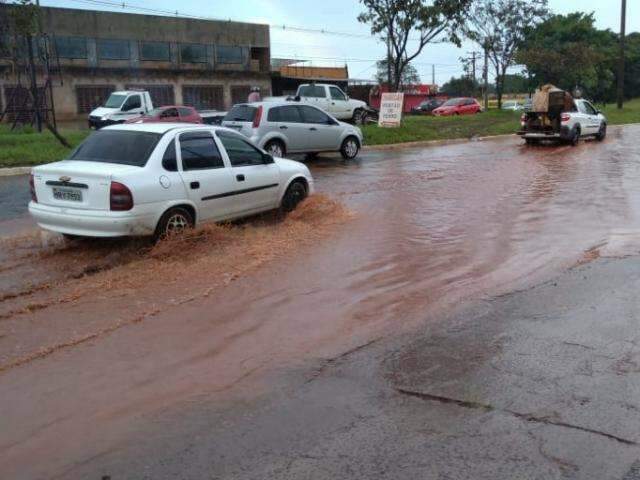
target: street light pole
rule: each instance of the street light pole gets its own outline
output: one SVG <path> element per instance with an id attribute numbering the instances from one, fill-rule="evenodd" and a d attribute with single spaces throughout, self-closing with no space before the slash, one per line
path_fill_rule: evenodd
<path id="1" fill-rule="evenodd" d="M 626 0 L 622 0 L 621 11 L 620 45 L 618 73 L 617 102 L 618 109 L 622 109 L 624 101 L 624 87 L 625 65 L 626 17 Z"/>

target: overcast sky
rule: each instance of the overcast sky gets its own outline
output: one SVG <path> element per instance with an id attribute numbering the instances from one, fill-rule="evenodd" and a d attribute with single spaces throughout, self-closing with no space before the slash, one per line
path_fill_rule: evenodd
<path id="1" fill-rule="evenodd" d="M 314 65 L 339 65 L 348 64 L 351 78 L 370 79 L 375 72 L 375 61 L 385 56 L 384 44 L 369 36 L 369 28 L 356 20 L 362 8 L 358 0 L 179 0 L 123 0 L 127 5 L 169 10 L 185 14 L 271 24 L 272 57 L 298 58 L 307 60 Z M 424 83 L 431 82 L 432 63 L 436 65 L 436 82 L 442 84 L 453 75 L 459 75 L 463 72 L 458 58 L 477 48 L 471 43 L 466 43 L 460 50 L 453 45 L 428 45 L 414 63 Z M 620 0 L 549 0 L 549 5 L 554 12 L 565 13 L 576 11 L 595 12 L 598 27 L 619 31 L 620 21 Z M 41 0 L 42 5 L 75 8 L 89 8 L 122 11 L 122 8 L 93 4 L 91 0 Z M 628 15 L 627 31 L 640 31 L 640 0 L 629 0 L 628 5 Z M 359 34 L 364 37 L 344 36 L 282 30 L 281 25 L 301 27 Z M 103 3 L 112 2 L 122 4 L 122 0 L 107 0 Z M 124 9 L 132 12 L 136 10 Z"/>

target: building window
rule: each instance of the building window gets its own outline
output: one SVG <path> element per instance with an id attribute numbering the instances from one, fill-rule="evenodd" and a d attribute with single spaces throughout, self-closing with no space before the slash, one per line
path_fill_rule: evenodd
<path id="1" fill-rule="evenodd" d="M 85 85 L 85 86 L 76 86 L 77 112 L 80 113 L 88 113 L 99 106 L 101 106 L 109 96 L 116 88 L 112 85 Z"/>
<path id="2" fill-rule="evenodd" d="M 217 63 L 226 64 L 243 64 L 247 57 L 248 49 L 243 47 L 231 46 L 216 46 L 216 59 Z"/>
<path id="3" fill-rule="evenodd" d="M 170 61 L 171 58 L 170 53 L 170 47 L 169 43 L 165 42 L 140 42 L 140 60 L 147 61 Z"/>
<path id="4" fill-rule="evenodd" d="M 207 85 L 197 86 L 185 86 L 183 88 L 183 103 L 186 105 L 192 106 L 198 109 L 205 109 L 224 110 L 223 90 L 222 86 Z"/>
<path id="5" fill-rule="evenodd" d="M 87 59 L 87 40 L 83 37 L 55 37 L 54 42 L 57 55 L 61 58 L 76 59 Z"/>
<path id="6" fill-rule="evenodd" d="M 231 86 L 231 97 L 233 105 L 240 103 L 244 103 L 248 101 L 248 97 L 250 92 L 250 86 Z"/>
<path id="7" fill-rule="evenodd" d="M 173 85 L 165 84 L 129 84 L 125 85 L 125 90 L 145 90 L 149 92 L 154 107 L 173 105 L 175 104 L 175 97 Z"/>
<path id="8" fill-rule="evenodd" d="M 182 44 L 180 47 L 180 57 L 182 63 L 207 63 L 207 49 L 206 45 L 198 44 Z"/>
<path id="9" fill-rule="evenodd" d="M 98 58 L 102 60 L 126 60 L 130 59 L 130 50 L 129 41 L 125 40 L 105 39 L 97 39 L 97 50 Z"/>

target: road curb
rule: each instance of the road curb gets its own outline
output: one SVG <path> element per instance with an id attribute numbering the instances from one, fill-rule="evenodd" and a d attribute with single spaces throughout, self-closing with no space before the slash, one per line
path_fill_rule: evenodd
<path id="1" fill-rule="evenodd" d="M 4 168 L 0 168 L 0 177 L 12 176 L 19 175 L 23 175 L 27 174 L 31 172 L 32 167 L 28 166 L 30 167 L 20 167 Z"/>
<path id="2" fill-rule="evenodd" d="M 459 144 L 470 142 L 489 140 L 503 138 L 507 138 L 516 136 L 516 134 L 502 134 L 500 135 L 496 135 L 477 137 L 448 139 L 406 142 L 390 144 L 372 145 L 367 145 L 363 146 L 362 150 L 390 150 L 400 148 L 411 147 L 441 146 Z"/>
<path id="3" fill-rule="evenodd" d="M 515 134 L 503 134 L 499 135 L 495 135 L 467 138 L 443 139 L 439 140 L 417 141 L 400 143 L 376 145 L 364 145 L 361 150 L 390 150 L 402 148 L 437 146 L 442 146 L 460 144 L 469 142 L 482 141 L 496 139 L 513 137 L 518 136 Z M 22 167 L 0 168 L 0 177 L 30 174 L 32 166 Z M 626 124 L 610 125 L 610 128 L 640 125 L 639 123 L 630 123 Z"/>
<path id="4" fill-rule="evenodd" d="M 391 150 L 406 147 L 417 147 L 442 146 L 460 144 L 470 142 L 490 140 L 504 138 L 515 137 L 518 135 L 514 133 L 510 134 L 492 135 L 479 137 L 463 138 L 447 139 L 423 141 L 417 141 L 391 144 L 371 145 L 366 145 L 362 147 L 362 150 Z M 630 126 L 638 126 L 640 123 L 629 123 L 625 124 L 609 125 L 609 128 L 614 128 Z"/>

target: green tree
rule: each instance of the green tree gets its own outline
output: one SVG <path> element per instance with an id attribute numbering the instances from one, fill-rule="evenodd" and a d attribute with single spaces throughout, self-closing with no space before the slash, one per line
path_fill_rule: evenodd
<path id="1" fill-rule="evenodd" d="M 466 10 L 471 5 L 473 0 L 433 0 L 428 2 L 423 0 L 360 0 L 365 9 L 358 17 L 359 22 L 370 24 L 372 34 L 382 39 L 389 44 L 390 48 L 392 90 L 398 90 L 403 73 L 409 63 L 419 55 L 428 44 L 444 40 L 448 40 L 457 45 L 461 45 L 460 28 L 464 23 Z M 409 49 L 409 40 L 415 36 L 418 44 L 412 42 L 413 48 Z"/>
<path id="2" fill-rule="evenodd" d="M 508 68 L 515 64 L 515 57 L 517 48 L 521 43 L 526 30 L 533 27 L 545 19 L 548 14 L 547 0 L 476 0 L 469 14 L 469 19 L 466 29 L 467 36 L 488 51 L 489 59 L 494 69 L 498 107 L 501 109 L 505 78 Z"/>
<path id="3" fill-rule="evenodd" d="M 407 85 L 415 85 L 420 83 L 420 77 L 415 67 L 411 64 L 407 64 L 403 71 L 399 82 L 395 82 L 394 72 L 392 68 L 392 84 L 398 84 L 400 91 Z M 383 59 L 376 63 L 377 68 L 376 81 L 380 84 L 387 83 L 387 75 L 388 71 L 387 66 L 387 60 Z"/>
<path id="4" fill-rule="evenodd" d="M 594 15 L 577 12 L 566 15 L 554 15 L 535 27 L 526 30 L 517 55 L 517 61 L 525 66 L 527 72 L 537 85 L 549 83 L 570 91 L 579 86 L 591 97 L 597 100 L 605 100 L 610 99 L 614 89 L 617 41 L 617 36 L 608 30 L 597 30 Z M 629 47 L 627 55 L 634 55 Z"/>
<path id="5" fill-rule="evenodd" d="M 640 33 L 635 32 L 626 37 L 626 56 L 625 79 L 625 95 L 629 98 L 640 97 Z"/>
<path id="6" fill-rule="evenodd" d="M 521 74 L 506 74 L 504 80 L 503 89 L 503 93 L 507 94 L 526 93 L 532 90 L 532 85 L 530 80 L 525 76 Z"/>
<path id="7" fill-rule="evenodd" d="M 475 97 L 480 95 L 480 85 L 468 76 L 462 76 L 460 77 L 453 77 L 440 88 L 440 92 L 452 97 L 456 96 L 471 97 Z"/>

